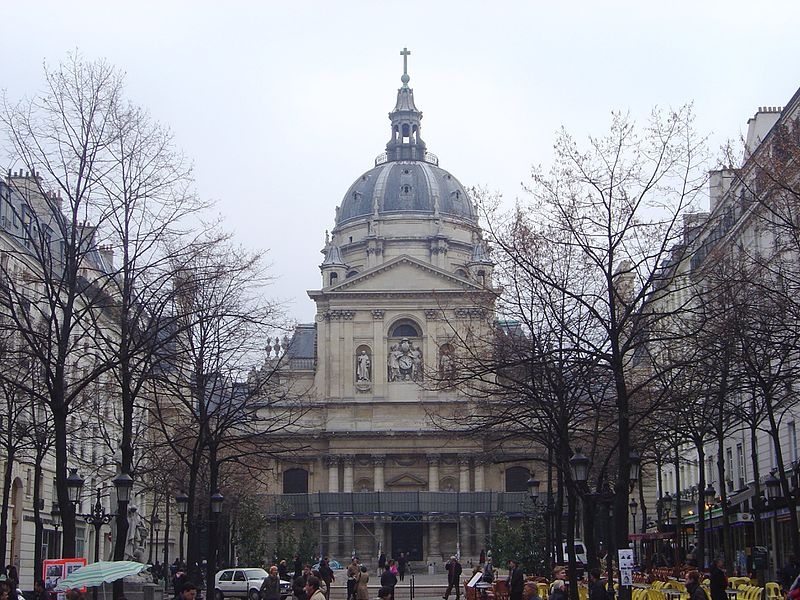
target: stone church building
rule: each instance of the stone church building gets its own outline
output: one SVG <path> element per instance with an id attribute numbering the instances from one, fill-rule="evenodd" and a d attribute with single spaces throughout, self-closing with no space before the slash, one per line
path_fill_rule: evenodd
<path id="1" fill-rule="evenodd" d="M 374 167 L 357 177 L 336 209 L 334 227 L 326 239 L 320 289 L 308 292 L 316 307 L 315 324 L 298 326 L 286 352 L 286 366 L 294 384 L 307 389 L 313 408 L 303 420 L 301 432 L 313 450 L 274 465 L 274 478 L 269 487 L 269 513 L 274 524 L 284 520 L 315 523 L 323 553 L 342 562 L 354 554 L 373 563 L 380 551 L 396 558 L 403 551 L 413 560 L 441 565 L 452 553 L 475 558 L 488 544 L 493 518 L 502 513 L 515 517 L 525 510 L 527 482 L 534 469 L 528 453 L 492 453 L 486 440 L 459 434 L 433 417 L 467 411 L 471 401 L 446 384 L 455 367 L 454 356 L 471 340 L 489 339 L 493 325 L 493 304 L 497 292 L 492 286 L 492 265 L 472 201 L 462 184 L 428 150 L 422 135 L 422 119 L 405 68 L 394 108 L 389 114 L 390 134 L 385 151 L 375 159 Z"/>

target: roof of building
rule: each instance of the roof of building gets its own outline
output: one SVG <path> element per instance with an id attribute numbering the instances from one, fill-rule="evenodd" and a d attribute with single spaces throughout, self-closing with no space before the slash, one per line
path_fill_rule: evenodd
<path id="1" fill-rule="evenodd" d="M 386 145 L 386 152 L 377 158 L 374 167 L 359 177 L 349 188 L 337 212 L 337 226 L 354 220 L 396 214 L 449 215 L 477 222 L 475 210 L 462 184 L 448 172 L 438 166 L 438 157 L 428 152 L 421 135 L 422 112 L 415 105 L 413 91 L 408 85 L 409 77 L 404 65 L 404 73 L 401 79 L 403 85 L 398 89 L 395 108 L 389 114 L 391 125 L 391 136 Z"/>

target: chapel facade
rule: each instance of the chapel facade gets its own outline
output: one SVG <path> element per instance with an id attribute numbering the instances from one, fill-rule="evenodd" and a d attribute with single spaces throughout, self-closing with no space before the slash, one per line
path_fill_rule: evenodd
<path id="1" fill-rule="evenodd" d="M 422 138 L 422 113 L 417 107 L 405 67 L 394 108 L 389 114 L 390 135 L 384 152 L 375 159 L 374 166 L 355 180 L 336 209 L 334 228 L 326 236 L 319 289 L 308 292 L 316 307 L 315 323 L 297 327 L 284 358 L 290 377 L 304 386 L 313 408 L 304 419 L 302 434 L 312 450 L 277 463 L 269 490 L 269 512 L 274 521 L 315 519 L 322 553 L 342 561 L 355 554 L 368 561 L 383 552 L 396 558 L 403 551 L 411 560 L 440 564 L 453 553 L 476 558 L 487 545 L 493 517 L 500 513 L 512 516 L 522 514 L 533 466 L 528 453 L 491 452 L 488 440 L 454 431 L 435 417 L 469 411 L 472 400 L 447 383 L 456 376 L 457 355 L 466 345 L 478 344 L 492 336 L 495 290 L 492 285 L 493 268 L 472 201 L 463 185 L 441 166 Z"/>

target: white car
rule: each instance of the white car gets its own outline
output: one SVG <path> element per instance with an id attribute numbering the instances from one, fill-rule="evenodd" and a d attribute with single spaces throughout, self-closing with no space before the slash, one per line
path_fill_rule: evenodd
<path id="1" fill-rule="evenodd" d="M 233 568 L 221 570 L 215 574 L 215 600 L 223 600 L 228 597 L 239 597 L 251 600 L 259 600 L 259 591 L 264 580 L 268 575 L 266 570 L 258 568 Z M 281 600 L 292 595 L 292 587 L 290 581 L 280 580 Z"/>

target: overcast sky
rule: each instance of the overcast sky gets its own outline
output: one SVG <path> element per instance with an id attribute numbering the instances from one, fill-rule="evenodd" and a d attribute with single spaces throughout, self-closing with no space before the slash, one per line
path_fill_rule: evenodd
<path id="1" fill-rule="evenodd" d="M 607 131 L 611 110 L 626 110 L 642 118 L 654 107 L 694 103 L 698 130 L 712 135 L 712 149 L 741 134 L 758 106 L 783 106 L 800 85 L 800 2 L 793 0 L 764 2 L 718 1 L 627 2 L 592 0 L 568 2 L 377 1 L 228 1 L 92 2 L 28 0 L 2 3 L 3 34 L 0 38 L 0 84 L 14 99 L 41 89 L 43 60 L 55 65 L 76 48 L 87 58 L 104 58 L 127 73 L 127 96 L 173 130 L 178 145 L 194 161 L 197 192 L 214 201 L 243 246 L 268 249 L 274 277 L 273 294 L 290 302 L 289 315 L 301 321 L 312 322 L 315 308 L 304 291 L 319 288 L 324 231 L 333 227 L 334 210 L 352 182 L 371 166 L 389 138 L 388 112 L 393 108 L 402 70 L 401 48 L 410 49 L 409 72 L 418 108 L 424 112 L 423 137 L 441 165 L 467 186 L 483 185 L 514 201 L 534 164 L 549 164 L 555 133 L 562 125 L 580 139 Z"/>

